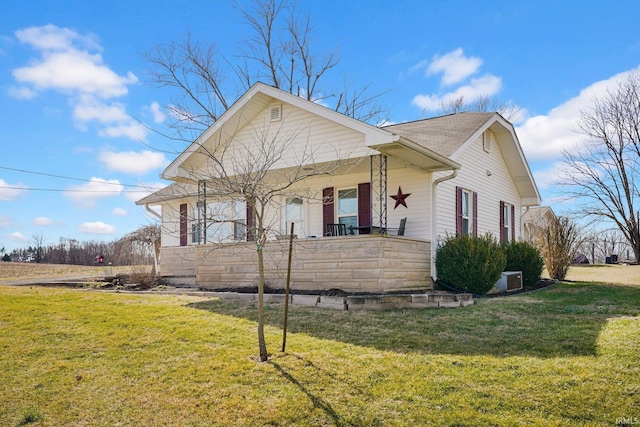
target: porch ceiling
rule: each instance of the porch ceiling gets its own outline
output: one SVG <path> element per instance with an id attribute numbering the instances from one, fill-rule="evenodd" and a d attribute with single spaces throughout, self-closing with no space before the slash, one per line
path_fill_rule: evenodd
<path id="1" fill-rule="evenodd" d="M 459 164 L 433 151 L 405 138 L 401 137 L 395 141 L 370 146 L 381 153 L 393 158 L 397 159 L 429 172 L 433 172 L 457 169 L 461 168 Z"/>

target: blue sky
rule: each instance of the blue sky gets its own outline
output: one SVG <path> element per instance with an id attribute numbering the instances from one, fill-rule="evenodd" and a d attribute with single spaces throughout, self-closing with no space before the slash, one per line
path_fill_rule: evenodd
<path id="1" fill-rule="evenodd" d="M 10 249 L 31 245 L 34 235 L 42 235 L 47 243 L 56 243 L 60 237 L 87 240 L 113 240 L 153 220 L 147 212 L 133 203 L 150 189 L 165 185 L 157 176 L 174 156 L 150 148 L 175 148 L 174 144 L 149 131 L 141 123 L 162 127 L 171 93 L 150 84 L 143 54 L 155 45 L 182 40 L 189 31 L 195 39 L 214 42 L 220 51 L 233 56 L 246 36 L 246 28 L 234 6 L 248 1 L 40 1 L 24 0 L 4 3 L 0 19 L 0 247 Z M 483 1 L 300 1 L 298 11 L 311 14 L 318 50 L 337 49 L 342 60 L 327 82 L 338 88 L 345 82 L 360 86 L 370 83 L 375 91 L 386 91 L 383 100 L 391 110 L 391 122 L 402 122 L 435 115 L 441 101 L 463 93 L 468 99 L 481 94 L 522 106 L 521 114 L 514 120 L 519 137 L 545 202 L 559 212 L 568 206 L 551 181 L 558 172 L 562 149 L 571 149 L 581 140 L 575 125 L 581 111 L 628 72 L 640 67 L 640 31 L 636 22 L 640 7 L 636 1 Z"/>

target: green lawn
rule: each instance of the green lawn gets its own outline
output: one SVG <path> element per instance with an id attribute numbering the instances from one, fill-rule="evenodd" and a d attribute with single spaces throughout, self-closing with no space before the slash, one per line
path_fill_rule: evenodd
<path id="1" fill-rule="evenodd" d="M 255 306 L 249 303 L 160 295 L 138 295 L 80 290 L 0 286 L 0 425 L 94 426 L 323 425 L 415 425 L 491 426 L 496 425 L 614 425 L 620 420 L 640 422 L 640 287 L 571 283 L 524 295 L 477 301 L 475 306 L 456 309 L 433 309 L 378 312 L 342 312 L 291 306 L 286 355 L 280 352 L 282 305 L 267 306 L 267 342 L 273 355 L 268 363 L 256 363 L 252 357 L 257 354 Z"/>

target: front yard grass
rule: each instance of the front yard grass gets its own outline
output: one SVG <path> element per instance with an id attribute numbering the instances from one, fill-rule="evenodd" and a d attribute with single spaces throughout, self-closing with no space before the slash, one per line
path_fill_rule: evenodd
<path id="1" fill-rule="evenodd" d="M 280 352 L 282 305 L 266 305 L 266 338 L 272 355 L 269 363 L 256 363 L 252 357 L 257 354 L 255 305 L 243 302 L 163 295 L 141 295 L 52 288 L 0 286 L 0 425 L 125 425 L 129 426 L 172 425 L 189 426 L 242 425 L 438 425 L 476 426 L 491 425 L 615 425 L 618 420 L 640 420 L 640 287 L 586 283 L 563 283 L 542 291 L 504 298 L 478 300 L 474 306 L 456 309 L 419 309 L 379 312 L 344 312 L 291 306 L 286 354 Z"/>

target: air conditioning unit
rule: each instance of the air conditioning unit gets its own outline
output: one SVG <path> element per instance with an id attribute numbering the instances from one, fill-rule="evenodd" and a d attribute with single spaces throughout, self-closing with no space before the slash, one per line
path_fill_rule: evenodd
<path id="1" fill-rule="evenodd" d="M 522 271 L 506 271 L 502 273 L 501 278 L 496 282 L 495 287 L 498 291 L 503 292 L 507 292 L 519 290 L 523 288 L 522 281 Z"/>

